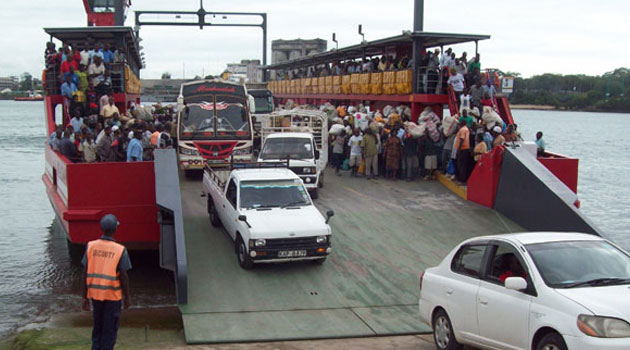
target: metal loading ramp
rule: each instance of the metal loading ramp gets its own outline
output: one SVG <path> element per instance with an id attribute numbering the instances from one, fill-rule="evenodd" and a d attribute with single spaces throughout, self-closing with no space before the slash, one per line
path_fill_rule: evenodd
<path id="1" fill-rule="evenodd" d="M 251 271 L 242 270 L 238 264 L 231 239 L 224 230 L 211 227 L 206 210 L 206 199 L 201 196 L 201 180 L 180 177 L 188 269 L 188 303 L 179 305 L 183 318 L 186 341 L 192 343 L 241 342 L 410 334 L 430 331 L 419 322 L 417 304 L 419 293 L 419 275 L 425 268 L 435 265 L 459 242 L 473 236 L 521 231 L 520 227 L 493 210 L 462 200 L 436 182 L 368 181 L 363 178 L 338 177 L 327 171 L 325 184 L 316 203 L 322 213 L 331 208 L 336 212 L 330 223 L 333 230 L 332 253 L 323 265 L 306 262 L 257 266 Z"/>

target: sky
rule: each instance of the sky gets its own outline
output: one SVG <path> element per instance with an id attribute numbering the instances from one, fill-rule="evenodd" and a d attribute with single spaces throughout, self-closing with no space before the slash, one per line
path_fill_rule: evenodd
<path id="1" fill-rule="evenodd" d="M 546 73 L 600 75 L 619 67 L 630 67 L 630 0 L 530 0 L 524 1 L 454 0 L 448 1 L 424 0 L 424 31 L 431 32 L 481 34 L 491 35 L 491 39 L 479 42 L 482 67 L 520 73 L 525 77 Z M 206 11 L 266 12 L 268 19 L 268 62 L 271 63 L 271 41 L 275 39 L 328 39 L 328 49 L 334 47 L 330 37 L 335 31 L 340 48 L 359 43 L 362 37 L 357 33 L 357 24 L 362 24 L 366 41 L 398 35 L 404 30 L 411 30 L 413 25 L 413 0 L 214 0 L 203 3 Z M 189 78 L 222 72 L 229 63 L 262 58 L 262 32 L 261 28 L 216 27 L 200 29 L 195 27 L 144 26 L 139 30 L 147 66 L 141 73 L 141 78 L 159 78 L 163 72 L 169 72 L 173 78 Z M 78 27 L 86 25 L 87 18 L 81 0 L 41 0 L 19 1 L 2 0 L 3 18 L 0 24 L 0 44 L 7 50 L 0 57 L 0 76 L 21 75 L 24 71 L 39 76 L 44 64 L 43 54 L 48 37 L 42 27 Z M 133 10 L 159 10 L 198 11 L 199 0 L 133 0 L 125 25 L 134 26 Z M 452 46 L 457 55 L 466 50 L 470 57 L 474 50 L 474 43 Z"/>

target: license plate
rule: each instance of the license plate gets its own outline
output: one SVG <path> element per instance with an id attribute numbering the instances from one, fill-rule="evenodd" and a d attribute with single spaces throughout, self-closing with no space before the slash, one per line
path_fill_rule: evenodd
<path id="1" fill-rule="evenodd" d="M 293 251 L 279 251 L 278 253 L 278 257 L 281 258 L 287 258 L 302 257 L 306 257 L 307 255 L 307 251 L 305 250 L 295 250 Z"/>

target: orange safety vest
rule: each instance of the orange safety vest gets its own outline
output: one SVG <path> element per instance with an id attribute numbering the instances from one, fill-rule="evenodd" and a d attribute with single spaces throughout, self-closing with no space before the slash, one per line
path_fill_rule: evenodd
<path id="1" fill-rule="evenodd" d="M 90 241 L 87 246 L 86 259 L 87 257 L 87 298 L 101 301 L 106 300 L 122 300 L 122 291 L 117 267 L 124 250 L 124 246 L 112 241 L 99 239 L 94 241 Z"/>

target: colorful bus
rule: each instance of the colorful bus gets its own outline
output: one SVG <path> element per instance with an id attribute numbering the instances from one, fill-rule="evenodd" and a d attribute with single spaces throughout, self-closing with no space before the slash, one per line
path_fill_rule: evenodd
<path id="1" fill-rule="evenodd" d="M 228 165 L 232 155 L 236 161 L 245 161 L 251 159 L 253 146 L 253 132 L 250 108 L 253 104 L 244 85 L 219 79 L 188 82 L 182 84 L 178 101 L 178 117 L 177 124 L 178 152 L 180 168 L 187 172 L 197 170 L 202 170 L 207 162 L 212 166 Z"/>

